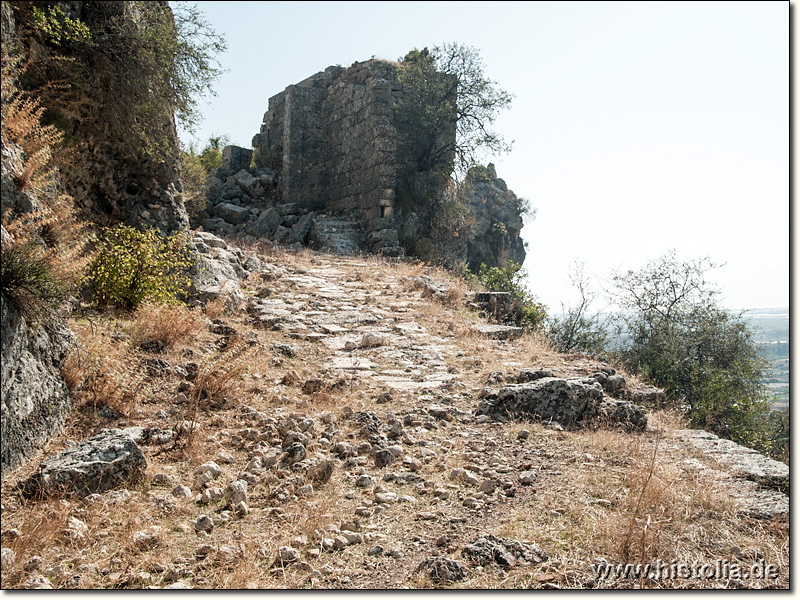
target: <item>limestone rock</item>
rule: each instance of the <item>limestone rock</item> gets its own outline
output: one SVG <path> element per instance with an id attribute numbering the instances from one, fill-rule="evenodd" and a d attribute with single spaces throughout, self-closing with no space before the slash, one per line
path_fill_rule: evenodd
<path id="1" fill-rule="evenodd" d="M 705 455 L 712 456 L 715 460 L 728 465 L 733 472 L 744 478 L 755 482 L 762 486 L 780 491 L 788 494 L 790 469 L 786 464 L 769 458 L 754 450 L 740 445 L 711 433 L 699 430 L 678 430 L 673 434 L 679 438 L 684 439 L 702 451 Z"/>
<path id="2" fill-rule="evenodd" d="M 537 546 L 488 534 L 484 534 L 476 538 L 462 549 L 462 555 L 477 564 L 486 565 L 496 563 L 504 567 L 513 567 L 518 565 L 527 566 L 544 562 L 549 559 L 548 554 Z"/>
<path id="3" fill-rule="evenodd" d="M 307 477 L 312 481 L 319 484 L 326 484 L 331 478 L 335 468 L 335 461 L 328 459 L 315 462 L 310 468 L 307 473 Z"/>
<path id="4" fill-rule="evenodd" d="M 284 563 L 290 563 L 295 562 L 299 560 L 301 556 L 299 551 L 294 548 L 290 546 L 281 546 L 278 550 L 278 561 Z"/>
<path id="5" fill-rule="evenodd" d="M 62 493 L 68 495 L 85 496 L 92 493 L 100 493 L 113 488 L 138 482 L 143 477 L 147 464 L 142 451 L 129 436 L 118 429 L 111 429 L 101 433 L 44 461 L 41 465 L 38 472 L 25 482 L 24 489 L 28 495 L 39 493 L 47 494 Z"/>
<path id="6" fill-rule="evenodd" d="M 225 492 L 225 496 L 228 506 L 235 507 L 241 503 L 247 501 L 247 491 L 248 485 L 246 481 L 238 480 L 230 483 L 227 487 Z"/>
<path id="7" fill-rule="evenodd" d="M 498 178 L 493 163 L 486 167 L 480 166 L 470 169 L 465 179 L 461 199 L 470 211 L 473 222 L 472 228 L 473 234 L 466 242 L 465 258 L 470 270 L 476 273 L 483 262 L 490 267 L 500 267 L 508 260 L 523 265 L 526 254 L 523 241 L 519 235 L 523 226 L 523 203 L 507 186 L 503 180 Z"/>
<path id="8" fill-rule="evenodd" d="M 485 323 L 487 324 L 479 324 L 474 326 L 473 329 L 479 333 L 491 339 L 498 340 L 509 340 L 519 338 L 524 332 L 523 328 L 514 326 L 494 324 Z"/>
<path id="9" fill-rule="evenodd" d="M 247 170 L 242 169 L 232 176 L 236 184 L 252 198 L 256 199 L 264 195 L 264 190 L 259 179 L 250 174 Z"/>
<path id="10" fill-rule="evenodd" d="M 149 550 L 157 546 L 160 542 L 162 534 L 162 528 L 158 526 L 153 526 L 147 529 L 136 531 L 132 537 L 134 545 L 141 550 Z"/>
<path id="11" fill-rule="evenodd" d="M 468 568 L 461 562 L 437 556 L 427 558 L 418 565 L 414 572 L 425 572 L 431 580 L 435 582 L 456 582 L 464 579 L 469 575 Z"/>
<path id="12" fill-rule="evenodd" d="M 257 238 L 272 238 L 276 232 L 278 228 L 283 222 L 283 218 L 274 207 L 269 207 L 261 213 L 255 221 L 246 230 L 249 234 Z"/>
<path id="13" fill-rule="evenodd" d="M 206 515 L 202 515 L 197 518 L 194 525 L 194 529 L 198 532 L 203 532 L 210 533 L 215 527 L 214 523 L 212 519 Z"/>
<path id="14" fill-rule="evenodd" d="M 646 427 L 647 419 L 644 410 L 628 402 L 605 398 L 601 385 L 593 378 L 580 378 L 564 379 L 552 377 L 545 377 L 529 383 L 515 384 L 506 387 L 499 391 L 496 406 L 510 416 L 523 415 L 535 416 L 548 421 L 552 420 L 566 426 L 592 426 L 603 422 L 610 423 L 620 423 L 630 428 L 640 430 Z"/>
<path id="15" fill-rule="evenodd" d="M 61 366 L 74 336 L 64 326 L 31 327 L 12 301 L 3 293 L 0 297 L 0 353 L 2 402 L 0 406 L 0 437 L 2 441 L 0 455 L 0 472 L 6 474 L 26 463 L 36 455 L 50 438 L 60 431 L 71 405 L 68 391 L 60 373 Z"/>
<path id="16" fill-rule="evenodd" d="M 217 206 L 215 209 L 215 214 L 229 223 L 233 225 L 239 225 L 246 217 L 249 212 L 249 208 L 234 205 L 229 203 L 225 203 Z"/>

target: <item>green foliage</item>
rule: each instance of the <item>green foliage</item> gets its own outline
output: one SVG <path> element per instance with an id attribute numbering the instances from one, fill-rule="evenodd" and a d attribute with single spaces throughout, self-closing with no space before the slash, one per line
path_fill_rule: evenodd
<path id="1" fill-rule="evenodd" d="M 718 292 L 706 279 L 706 271 L 717 266 L 707 259 L 684 261 L 678 260 L 674 251 L 638 271 L 615 275 L 616 299 L 621 308 L 620 325 L 627 338 L 618 354 L 628 367 L 665 389 L 669 401 L 683 409 L 693 425 L 762 451 L 773 451 L 767 427 L 769 406 L 761 380 L 767 365 L 752 338 L 753 334 L 743 319 L 718 306 L 716 299 Z"/>
<path id="2" fill-rule="evenodd" d="M 201 211 L 206 208 L 206 179 L 208 174 L 200 158 L 191 146 L 187 150 L 181 150 L 181 181 L 183 189 L 182 198 L 191 224 L 195 224 Z"/>
<path id="3" fill-rule="evenodd" d="M 511 95 L 496 87 L 496 82 L 490 80 L 484 75 L 483 64 L 477 49 L 452 43 L 432 48 L 412 49 L 401 61 L 402 67 L 398 75 L 405 92 L 404 108 L 409 118 L 412 157 L 419 172 L 433 171 L 449 177 L 454 167 L 461 176 L 479 162 L 478 157 L 483 152 L 497 153 L 509 151 L 510 147 L 501 137 L 489 129 L 499 111 L 510 106 Z"/>
<path id="4" fill-rule="evenodd" d="M 190 145 L 181 151 L 181 180 L 183 187 L 183 199 L 191 225 L 196 223 L 200 212 L 207 208 L 206 195 L 207 191 L 206 180 L 211 172 L 222 165 L 222 148 L 230 142 L 228 135 L 215 135 L 210 137 L 203 150 L 198 153 L 194 145 Z"/>
<path id="5" fill-rule="evenodd" d="M 528 291 L 523 282 L 526 273 L 519 264 L 509 260 L 500 267 L 489 267 L 482 263 L 475 278 L 489 291 L 510 293 L 512 301 L 510 309 L 507 314 L 500 316 L 503 320 L 528 329 L 535 329 L 540 327 L 546 316 L 546 307 L 537 301 L 533 295 Z"/>
<path id="6" fill-rule="evenodd" d="M 490 228 L 490 235 L 498 237 L 503 237 L 508 234 L 507 229 L 504 223 L 500 222 L 493 222 Z"/>
<path id="7" fill-rule="evenodd" d="M 41 322 L 48 323 L 62 303 L 68 299 L 72 290 L 54 271 L 48 251 L 42 244 L 30 240 L 23 243 L 3 242 L 0 257 L 0 288 L 5 296 L 13 302 L 26 318 L 33 322 Z"/>
<path id="8" fill-rule="evenodd" d="M 79 44 L 89 42 L 92 38 L 89 28 L 78 19 L 69 18 L 59 5 L 47 6 L 44 11 L 35 6 L 31 8 L 34 25 L 37 29 L 47 36 L 49 42 L 56 46 L 62 46 L 70 44 Z"/>
<path id="9" fill-rule="evenodd" d="M 415 207 L 421 216 L 424 224 L 410 248 L 412 255 L 450 269 L 456 268 L 463 263 L 468 241 L 472 238 L 475 218 L 463 201 L 459 189 L 452 180 L 442 186 L 441 192 L 432 197 L 427 197 Z"/>
<path id="10" fill-rule="evenodd" d="M 154 229 L 143 231 L 123 225 L 110 228 L 104 228 L 98 241 L 95 258 L 89 269 L 89 276 L 97 303 L 127 309 L 134 309 L 144 301 L 167 304 L 172 304 L 181 300 L 188 291 L 190 284 L 189 271 L 192 265 L 191 253 L 188 247 L 188 240 L 185 233 L 179 232 L 165 239 Z"/>
<path id="11" fill-rule="evenodd" d="M 199 119 L 197 108 L 198 98 L 213 94 L 212 85 L 222 72 L 214 56 L 226 49 L 224 39 L 215 33 L 196 7 L 178 3 L 172 13 L 164 4 L 153 2 L 136 2 L 136 19 L 126 14 L 115 15 L 109 22 L 109 34 L 96 39 L 92 49 L 108 61 L 108 70 L 102 73 L 110 79 L 103 84 L 108 94 L 106 101 L 106 117 L 120 139 L 129 140 L 128 148 L 161 158 L 168 150 L 169 142 L 163 137 L 165 108 L 174 113 L 179 125 L 188 131 L 193 131 Z"/>
<path id="12" fill-rule="evenodd" d="M 225 146 L 230 144 L 230 139 L 228 135 L 212 135 L 199 155 L 200 161 L 207 174 L 222 166 L 222 150 Z"/>

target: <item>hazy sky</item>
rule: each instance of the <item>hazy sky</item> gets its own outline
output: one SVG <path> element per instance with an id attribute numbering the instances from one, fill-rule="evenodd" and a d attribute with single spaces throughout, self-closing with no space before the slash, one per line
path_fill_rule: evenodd
<path id="1" fill-rule="evenodd" d="M 453 41 L 480 49 L 488 76 L 515 96 L 510 109 L 499 116 L 495 129 L 514 142 L 512 153 L 490 159 L 516 195 L 528 198 L 538 214 L 521 232 L 529 247 L 525 266 L 530 290 L 553 310 L 576 299 L 567 274 L 576 260 L 584 261 L 587 272 L 603 280 L 615 269 L 637 268 L 674 248 L 687 259 L 706 256 L 727 265 L 714 274 L 723 291 L 723 303 L 731 308 L 789 305 L 789 5 L 785 2 L 706 3 L 700 2 L 226 2 L 197 2 L 217 32 L 224 34 L 230 48 L 220 59 L 227 72 L 216 85 L 218 96 L 202 106 L 205 119 L 195 136 L 201 145 L 212 133 L 227 133 L 235 143 L 249 148 L 272 95 L 333 64 L 344 66 L 374 57 L 396 60 L 412 49 Z"/>

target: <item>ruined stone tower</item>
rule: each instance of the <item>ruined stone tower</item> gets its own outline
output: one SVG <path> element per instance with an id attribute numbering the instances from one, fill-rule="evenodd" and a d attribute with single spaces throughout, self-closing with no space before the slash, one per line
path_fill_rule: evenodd
<path id="1" fill-rule="evenodd" d="M 399 177 L 408 170 L 410 158 L 402 103 L 403 89 L 397 78 L 398 65 L 380 60 L 368 60 L 347 68 L 333 66 L 300 82 L 271 98 L 260 132 L 253 138 L 256 166 L 273 169 L 280 177 L 279 190 L 283 202 L 296 203 L 307 210 L 323 210 L 362 223 L 371 250 L 394 254 L 397 247 L 396 198 Z"/>

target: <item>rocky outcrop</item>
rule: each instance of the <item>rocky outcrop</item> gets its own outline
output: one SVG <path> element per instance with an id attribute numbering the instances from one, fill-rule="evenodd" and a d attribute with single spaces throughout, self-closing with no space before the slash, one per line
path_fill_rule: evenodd
<path id="1" fill-rule="evenodd" d="M 147 464 L 143 452 L 128 434 L 118 429 L 112 429 L 103 432 L 53 456 L 42 463 L 38 471 L 23 484 L 23 491 L 28 495 L 48 495 L 53 494 L 82 497 L 95 493 L 101 493 L 122 486 L 127 486 L 138 481 L 143 477 Z"/>
<path id="2" fill-rule="evenodd" d="M 3 293 L 0 297 L 0 322 L 2 330 L 2 410 L 1 427 L 2 459 L 0 470 L 4 474 L 17 468 L 33 458 L 51 437 L 59 432 L 71 407 L 69 393 L 60 373 L 60 368 L 70 344 L 72 336 L 68 329 L 55 325 L 46 328 L 42 326 L 31 326 L 12 302 Z"/>
<path id="3" fill-rule="evenodd" d="M 259 272 L 262 266 L 258 257 L 254 255 L 247 258 L 240 248 L 230 246 L 222 239 L 208 232 L 195 232 L 192 238 L 192 247 L 197 255 L 190 274 L 192 283 L 191 298 L 202 303 L 224 297 L 230 309 L 237 310 L 243 307 L 245 299 L 240 287 L 241 282 L 250 275 Z"/>
<path id="4" fill-rule="evenodd" d="M 49 319 L 46 324 L 33 324 L 4 292 L 0 298 L 0 359 L 2 363 L 2 412 L 0 442 L 1 448 L 0 472 L 5 474 L 24 464 L 36 455 L 50 438 L 59 432 L 71 407 L 69 393 L 59 371 L 70 345 L 72 334 L 57 318 Z M 22 170 L 24 154 L 19 146 L 4 142 L 2 148 L 2 211 L 4 221 L 41 208 L 40 203 L 35 194 L 29 190 L 20 190 L 14 182 L 13 173 Z M 3 252 L 9 251 L 16 242 L 2 226 L 2 240 Z"/>
<path id="5" fill-rule="evenodd" d="M 507 186 L 504 180 L 498 178 L 494 165 L 490 163 L 487 167 L 475 167 L 469 171 L 460 192 L 464 204 L 467 208 L 474 222 L 471 227 L 471 234 L 467 236 L 464 260 L 473 272 L 477 272 L 482 264 L 489 266 L 500 266 L 509 260 L 521 265 L 525 261 L 526 254 L 524 243 L 520 236 L 523 225 L 523 202 Z"/>
<path id="6" fill-rule="evenodd" d="M 626 401 L 606 397 L 600 383 L 594 378 L 573 378 L 543 377 L 531 382 L 514 384 L 502 388 L 493 399 L 484 400 L 478 414 L 502 413 L 511 416 L 534 416 L 542 420 L 555 422 L 564 427 L 590 427 L 602 424 L 620 424 L 629 429 L 636 430 L 644 430 L 647 425 L 647 415 L 644 409 Z"/>

